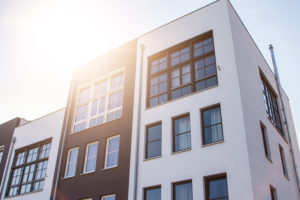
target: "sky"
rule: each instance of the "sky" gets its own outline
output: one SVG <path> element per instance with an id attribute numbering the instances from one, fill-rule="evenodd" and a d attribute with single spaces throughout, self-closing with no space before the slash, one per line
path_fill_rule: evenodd
<path id="1" fill-rule="evenodd" d="M 73 69 L 96 56 L 120 45 L 149 31 L 212 2 L 212 0 L 112 0 L 71 0 L 0 0 L 0 119 L 0 124 L 18 116 L 28 120 L 32 120 L 64 107 L 66 103 Z M 232 4 L 269 64 L 272 66 L 268 45 L 273 44 L 282 85 L 289 98 L 298 137 L 300 140 L 300 67 L 298 63 L 300 43 L 300 0 L 231 0 Z"/>

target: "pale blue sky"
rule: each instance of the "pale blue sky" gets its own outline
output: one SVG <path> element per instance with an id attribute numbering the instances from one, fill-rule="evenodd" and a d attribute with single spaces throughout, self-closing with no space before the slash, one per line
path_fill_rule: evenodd
<path id="1" fill-rule="evenodd" d="M 208 0 L 197 1 L 193 0 L 116 0 L 106 1 L 102 0 L 76 1 L 63 0 L 59 1 L 45 0 L 0 0 L 0 111 L 0 124 L 17 116 L 31 120 L 64 107 L 66 103 L 72 69 L 80 64 L 85 62 L 95 56 L 168 22 L 214 1 Z M 300 137 L 300 69 L 299 65 L 300 31 L 300 0 L 232 0 L 231 2 L 268 62 L 272 67 L 268 46 L 271 42 L 274 46 L 277 62 L 283 87 L 290 99 L 295 124 L 299 139 Z"/>

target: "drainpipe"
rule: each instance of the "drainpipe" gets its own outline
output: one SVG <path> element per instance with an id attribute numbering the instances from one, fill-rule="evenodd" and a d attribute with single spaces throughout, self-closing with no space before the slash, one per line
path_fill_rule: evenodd
<path id="1" fill-rule="evenodd" d="M 289 124 L 287 118 L 286 110 L 285 105 L 283 99 L 282 89 L 279 76 L 278 70 L 276 62 L 272 44 L 270 44 L 269 47 L 271 53 L 272 61 L 274 67 L 275 77 L 279 94 L 280 104 L 281 102 L 284 119 L 283 124 L 285 125 L 286 129 L 286 132 L 288 136 L 290 147 L 292 155 L 293 165 L 297 181 L 298 190 L 298 194 L 300 198 L 300 182 L 299 169 L 298 167 L 296 158 L 294 141 L 290 139 L 292 138 L 291 133 L 289 128 Z M 284 130 L 285 132 L 285 129 L 283 129 Z"/>
<path id="2" fill-rule="evenodd" d="M 136 145 L 137 145 L 135 154 L 136 160 L 135 164 L 134 183 L 134 200 L 137 200 L 137 188 L 138 174 L 139 148 L 140 127 L 141 109 L 141 103 L 142 85 L 142 81 L 143 67 L 143 63 L 144 51 L 145 47 L 142 43 L 140 46 L 141 55 L 140 53 L 140 69 L 139 80 L 137 84 L 138 84 L 139 88 L 139 93 L 137 94 L 138 98 L 138 102 L 137 117 L 136 134 L 137 134 L 136 139 Z"/>
<path id="3" fill-rule="evenodd" d="M 11 155 L 16 141 L 16 137 L 13 137 L 11 143 L 7 159 L 7 161 L 5 165 L 4 173 L 2 179 L 0 191 L 0 199 L 2 199 L 2 195 L 4 187 L 4 185 L 6 178 L 8 170 L 9 164 L 11 159 Z"/>
<path id="4" fill-rule="evenodd" d="M 72 79 L 69 94 L 67 104 L 66 114 L 66 118 L 64 126 L 62 142 L 61 147 L 59 161 L 57 174 L 55 180 L 55 185 L 52 199 L 56 200 L 56 196 L 58 184 L 60 176 L 61 166 L 63 153 L 65 141 L 67 133 L 67 127 L 69 120 L 70 113 L 72 100 L 74 88 L 75 84 L 76 70 L 75 70 L 72 76 Z"/>

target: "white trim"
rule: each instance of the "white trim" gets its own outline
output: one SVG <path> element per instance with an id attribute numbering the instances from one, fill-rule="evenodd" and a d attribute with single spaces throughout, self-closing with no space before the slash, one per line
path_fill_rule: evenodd
<path id="1" fill-rule="evenodd" d="M 116 197 L 116 195 L 114 194 L 110 194 L 112 195 L 106 195 L 101 197 L 101 200 L 105 200 L 105 198 L 112 197 Z"/>
<path id="2" fill-rule="evenodd" d="M 97 160 L 98 148 L 99 142 L 97 141 L 94 142 L 88 143 L 86 146 L 85 159 L 84 163 L 84 167 L 83 174 L 91 173 L 96 171 L 96 162 L 95 165 L 95 169 L 92 171 L 86 172 L 86 167 L 87 161 L 88 157 L 87 159 L 88 153 L 88 149 L 91 145 L 96 144 L 97 144 L 97 148 L 96 155 L 90 158 L 94 158 L 95 156 L 96 160 L 97 163 Z"/>
<path id="3" fill-rule="evenodd" d="M 79 147 L 78 146 L 73 148 L 72 148 L 68 150 L 67 163 L 66 164 L 64 178 L 68 178 L 73 177 L 76 175 L 77 162 L 78 158 L 78 154 L 77 155 L 76 161 L 75 174 L 72 176 L 67 176 L 68 168 L 68 167 L 70 163 L 69 164 L 70 152 L 77 149 L 78 149 L 78 153 L 79 153 Z"/>
<path id="4" fill-rule="evenodd" d="M 120 138 L 120 136 L 121 135 L 117 135 L 110 137 L 106 139 L 106 147 L 105 160 L 105 164 L 104 169 L 108 169 L 113 168 L 118 166 L 118 162 L 117 165 L 107 167 L 107 163 L 108 153 L 109 153 L 119 152 L 120 146 L 120 139 L 119 140 L 119 149 L 117 151 L 109 152 L 108 152 L 109 142 L 110 140 L 118 137 Z M 119 163 L 119 158 L 118 160 Z M 119 157 L 119 153 L 118 156 Z"/>
<path id="5" fill-rule="evenodd" d="M 103 122 L 102 124 L 109 122 L 107 118 L 108 118 L 108 114 L 116 111 L 119 110 L 122 112 L 124 98 L 125 78 L 126 76 L 125 71 L 125 67 L 123 67 L 119 69 L 109 73 L 94 80 L 88 82 L 80 86 L 76 89 L 76 94 L 74 110 L 73 115 L 72 124 L 70 132 L 70 134 L 76 133 L 74 130 L 75 125 L 80 125 L 78 124 L 85 123 L 87 128 L 83 129 L 84 130 L 90 128 L 90 121 L 99 117 L 103 116 Z M 109 110 L 109 106 L 110 96 L 115 93 L 120 91 L 123 91 L 122 100 L 122 104 L 118 107 L 111 110 Z M 95 97 L 93 95 L 95 88 L 96 85 L 103 81 L 107 81 L 107 90 L 105 94 L 102 94 Z M 124 81 L 123 85 L 117 88 L 115 88 L 111 90 L 111 81 L 114 76 L 115 76 L 119 74 L 123 74 L 124 76 Z M 77 111 L 80 106 L 86 105 L 86 103 L 88 107 L 87 116 L 85 119 L 75 122 L 76 118 Z M 81 89 L 82 90 L 86 88 L 90 90 L 90 91 L 88 100 L 79 103 L 80 93 Z M 99 106 L 99 100 L 104 97 L 105 97 L 105 105 L 104 112 L 99 114 L 98 112 Z M 98 101 L 97 106 L 97 110 L 96 115 L 92 116 L 91 115 L 91 110 L 94 99 Z M 79 130 L 78 132 L 82 131 L 83 130 Z"/>

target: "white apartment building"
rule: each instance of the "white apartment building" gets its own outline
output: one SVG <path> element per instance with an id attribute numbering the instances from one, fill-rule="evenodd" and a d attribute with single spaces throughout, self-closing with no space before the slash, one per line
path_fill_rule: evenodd
<path id="1" fill-rule="evenodd" d="M 139 37 L 138 43 L 135 97 L 131 154 L 129 193 L 128 199 L 133 200 L 223 200 L 227 199 L 236 200 L 294 200 L 299 199 L 299 193 L 292 156 L 290 152 L 290 144 L 284 124 L 278 90 L 274 74 L 230 3 L 226 0 L 220 0 L 184 16 Z M 299 150 L 288 99 L 285 95 L 284 100 L 286 107 L 292 140 L 295 146 L 297 163 L 299 165 Z"/>
<path id="2" fill-rule="evenodd" d="M 1 185 L 2 189 L 1 199 L 24 200 L 39 200 L 50 199 L 50 196 L 52 187 L 58 152 L 65 109 L 61 109 L 57 111 L 27 123 L 16 128 L 13 135 L 15 142 L 11 148 L 11 158 L 5 169 L 6 177 Z"/>

